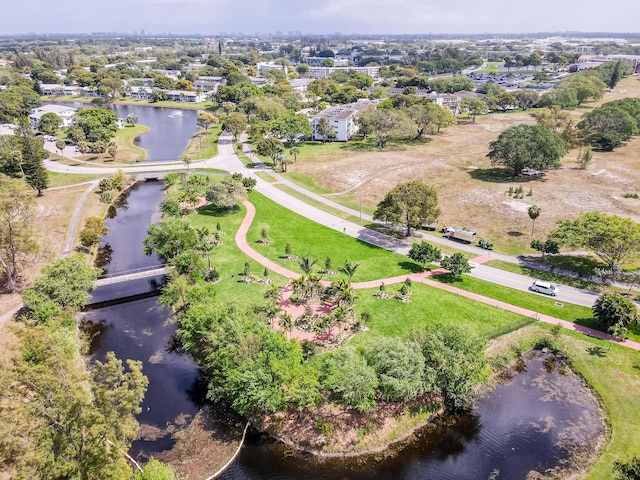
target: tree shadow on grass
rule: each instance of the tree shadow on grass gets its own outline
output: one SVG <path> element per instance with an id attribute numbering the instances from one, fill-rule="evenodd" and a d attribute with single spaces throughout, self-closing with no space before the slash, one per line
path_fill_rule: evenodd
<path id="1" fill-rule="evenodd" d="M 477 169 L 469 170 L 468 173 L 473 179 L 487 182 L 498 183 L 504 183 L 513 182 L 517 180 L 517 178 L 513 176 L 511 169 L 501 168 L 487 168 L 483 169 L 479 168 Z"/>
<path id="2" fill-rule="evenodd" d="M 461 277 L 456 277 L 452 274 L 450 273 L 446 273 L 444 274 L 440 274 L 436 276 L 433 277 L 435 280 L 445 284 L 454 284 L 463 282 L 463 278 Z"/>
<path id="3" fill-rule="evenodd" d="M 424 271 L 425 269 L 422 268 L 422 266 L 417 264 L 418 263 L 407 261 L 402 261 L 397 264 L 404 270 L 406 270 L 412 273 L 419 273 Z"/>
<path id="4" fill-rule="evenodd" d="M 201 207 L 197 209 L 198 214 L 214 217 L 221 218 L 226 217 L 237 214 L 240 210 L 240 208 L 236 207 L 229 209 L 219 209 L 214 206 L 209 204 Z"/>
<path id="5" fill-rule="evenodd" d="M 575 320 L 574 323 L 577 325 L 585 327 L 591 330 L 604 332 L 603 331 L 598 322 L 595 318 L 591 317 L 589 318 L 580 318 Z"/>
<path id="6" fill-rule="evenodd" d="M 342 150 L 357 152 L 376 152 L 403 151 L 407 150 L 407 146 L 402 144 L 388 144 L 383 148 L 378 147 L 375 141 L 358 141 L 354 142 L 350 142 L 346 143 L 339 148 Z"/>
<path id="7" fill-rule="evenodd" d="M 483 169 L 479 168 L 477 169 L 469 170 L 468 173 L 473 179 L 495 183 L 508 183 L 527 184 L 531 182 L 545 182 L 547 181 L 544 174 L 536 176 L 524 176 L 514 177 L 512 169 L 501 167 L 495 167 Z"/>
<path id="8" fill-rule="evenodd" d="M 603 348 L 598 346 L 593 346 L 595 347 L 591 347 L 587 348 L 588 355 L 595 356 L 602 358 L 606 357 L 606 352 Z"/>

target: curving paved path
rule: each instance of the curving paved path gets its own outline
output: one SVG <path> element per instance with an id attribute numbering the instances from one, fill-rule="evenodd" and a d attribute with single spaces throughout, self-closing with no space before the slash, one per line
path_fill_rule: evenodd
<path id="1" fill-rule="evenodd" d="M 351 288 L 358 289 L 374 288 L 379 286 L 382 282 L 386 285 L 401 283 L 409 278 L 414 282 L 420 283 L 489 305 L 546 323 L 560 326 L 593 337 L 609 341 L 612 340 L 619 344 L 635 350 L 640 351 L 640 343 L 629 340 L 622 342 L 603 332 L 590 329 L 580 325 L 557 318 L 480 295 L 446 284 L 432 280 L 429 277 L 447 272 L 443 269 L 410 274 L 370 281 L 353 283 Z M 286 268 L 269 259 L 255 250 L 248 244 L 246 236 L 255 216 L 256 211 L 254 206 L 246 199 L 244 202 L 247 212 L 235 237 L 236 242 L 241 251 L 262 265 L 279 274 L 291 279 L 298 279 L 301 275 Z M 292 292 L 292 287 L 288 284 L 283 290 L 283 299 L 279 304 L 284 310 L 294 318 L 303 314 L 305 307 L 293 304 L 290 299 Z M 302 340 L 323 340 L 314 334 L 293 330 L 292 335 Z M 313 306 L 315 314 L 330 313 L 330 309 L 323 305 Z M 327 333 L 328 338 L 334 335 L 334 328 Z M 338 332 L 342 327 L 334 327 Z M 323 281 L 325 286 L 331 282 Z"/>

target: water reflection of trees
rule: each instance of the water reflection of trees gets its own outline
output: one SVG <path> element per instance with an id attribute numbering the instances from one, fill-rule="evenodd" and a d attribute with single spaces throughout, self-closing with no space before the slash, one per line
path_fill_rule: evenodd
<path id="1" fill-rule="evenodd" d="M 441 460 L 445 460 L 449 456 L 463 453 L 467 445 L 471 442 L 479 438 L 479 434 L 482 427 L 479 416 L 470 413 L 464 415 L 452 416 L 446 417 L 437 422 L 436 428 L 427 434 L 429 438 L 427 443 L 432 446 L 430 457 Z"/>
<path id="2" fill-rule="evenodd" d="M 107 274 L 107 269 L 103 267 L 105 267 L 111 262 L 112 258 L 114 252 L 113 249 L 109 243 L 106 244 L 98 248 L 94 264 L 97 267 L 103 269 L 103 274 Z"/>
<path id="3" fill-rule="evenodd" d="M 125 210 L 127 210 L 129 206 L 128 205 L 128 199 L 132 189 L 128 188 L 120 193 L 116 199 L 114 200 L 113 205 L 116 209 Z"/>

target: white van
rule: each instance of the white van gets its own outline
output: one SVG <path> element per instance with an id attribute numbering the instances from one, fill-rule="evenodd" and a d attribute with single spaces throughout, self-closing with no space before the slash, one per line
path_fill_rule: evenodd
<path id="1" fill-rule="evenodd" d="M 548 295 L 555 296 L 559 293 L 558 287 L 550 283 L 538 280 L 535 280 L 533 284 L 530 286 L 530 290 L 540 293 Z"/>

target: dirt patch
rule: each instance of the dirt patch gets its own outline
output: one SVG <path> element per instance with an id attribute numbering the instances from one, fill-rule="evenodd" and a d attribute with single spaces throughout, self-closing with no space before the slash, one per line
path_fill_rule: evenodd
<path id="1" fill-rule="evenodd" d="M 289 167 L 290 171 L 312 177 L 319 186 L 334 192 L 345 191 L 370 176 L 380 173 L 357 189 L 363 191 L 362 202 L 371 212 L 387 191 L 399 182 L 420 179 L 436 187 L 442 212 L 441 224 L 471 227 L 506 251 L 529 251 L 531 223 L 526 210 L 534 203 L 543 211 L 536 222 L 536 237 L 541 238 L 556 225 L 558 219 L 573 218 L 582 212 L 596 210 L 606 213 L 623 215 L 640 221 L 640 200 L 624 198 L 624 193 L 640 193 L 640 138 L 634 138 L 613 152 L 594 152 L 594 164 L 588 170 L 580 170 L 576 160 L 577 150 L 569 151 L 562 161 L 564 167 L 550 171 L 538 178 L 516 179 L 492 167 L 488 158 L 489 145 L 504 129 L 520 124 L 536 124 L 531 114 L 516 112 L 476 117 L 476 122 L 456 125 L 445 129 L 428 143 L 415 143 L 402 148 L 356 153 L 345 150 L 343 155 L 323 160 L 297 162 Z M 637 77 L 629 77 L 621 82 L 619 88 L 606 94 L 603 100 L 571 113 L 577 121 L 584 112 L 604 102 L 626 97 L 640 97 L 640 83 Z M 359 203 L 361 195 L 352 193 L 330 198 L 352 204 Z M 515 199 L 507 193 L 510 186 L 523 186 L 523 198 Z M 514 231 L 523 234 L 519 236 L 509 235 Z"/>

